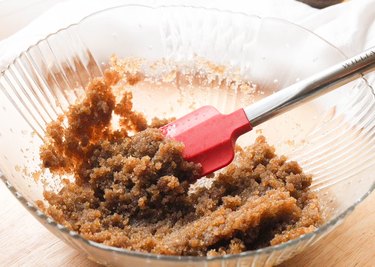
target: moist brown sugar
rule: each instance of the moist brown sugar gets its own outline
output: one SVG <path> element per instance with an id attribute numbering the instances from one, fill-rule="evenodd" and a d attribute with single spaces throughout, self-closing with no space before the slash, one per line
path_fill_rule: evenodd
<path id="1" fill-rule="evenodd" d="M 310 191 L 311 176 L 304 173 L 298 163 L 276 154 L 274 148 L 267 144 L 265 137 L 259 136 L 254 144 L 245 148 L 237 147 L 234 161 L 219 173 L 207 178 L 195 179 L 201 167 L 182 158 L 183 144 L 165 138 L 157 128 L 167 123 L 168 119 L 154 119 L 149 123 L 143 115 L 133 109 L 131 92 L 126 91 L 126 83 L 120 96 L 114 96 L 113 87 L 125 77 L 113 68 L 106 71 L 104 77 L 93 80 L 87 87 L 84 99 L 70 107 L 68 111 L 48 126 L 45 140 L 40 152 L 43 167 L 50 170 L 53 174 L 73 176 L 73 180 L 62 180 L 62 189 L 57 192 L 45 191 L 44 196 L 48 204 L 44 208 L 46 213 L 60 223 L 77 232 L 85 238 L 111 246 L 137 251 L 169 255 L 190 255 L 195 256 L 232 254 L 278 244 L 315 230 L 322 222 L 317 195 Z M 117 125 L 112 122 L 114 117 L 119 117 Z"/>

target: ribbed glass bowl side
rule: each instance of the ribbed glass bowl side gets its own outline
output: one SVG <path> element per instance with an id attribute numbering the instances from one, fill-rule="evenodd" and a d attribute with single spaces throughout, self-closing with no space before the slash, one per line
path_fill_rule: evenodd
<path id="1" fill-rule="evenodd" d="M 306 30 L 280 20 L 260 18 L 241 14 L 189 7 L 165 7 L 155 8 L 133 5 L 114 8 L 91 15 L 79 23 L 49 36 L 20 55 L 0 76 L 0 122 L 0 168 L 7 186 L 30 212 L 52 232 L 67 243 L 84 252 L 94 261 L 104 264 L 118 266 L 187 266 L 245 266 L 269 266 L 280 263 L 302 251 L 334 229 L 374 187 L 375 158 L 371 156 L 375 149 L 375 129 L 374 124 L 375 104 L 373 92 L 364 80 L 350 84 L 328 95 L 264 124 L 260 128 L 277 150 L 300 162 L 306 171 L 314 175 L 313 187 L 319 194 L 328 222 L 315 232 L 278 246 L 222 257 L 172 257 L 133 252 L 110 247 L 83 239 L 77 234 L 54 222 L 35 207 L 35 201 L 43 198 L 43 181 L 33 174 L 39 169 L 39 150 L 47 123 L 54 119 L 65 110 L 81 96 L 88 81 L 102 74 L 103 65 L 113 53 L 121 57 L 141 57 L 150 61 L 162 58 L 176 62 L 193 62 L 198 57 L 228 66 L 237 71 L 241 77 L 250 79 L 257 83 L 263 94 L 257 96 L 263 97 L 342 59 L 343 55 L 336 49 Z M 199 100 L 204 104 L 213 104 L 224 112 L 249 104 L 233 92 L 234 96 L 223 99 L 214 96 Z M 152 107 L 143 111 L 150 117 L 157 112 L 161 114 L 170 107 L 164 103 L 141 102 L 140 107 Z M 46 178 L 50 187 L 59 187 L 59 181 L 51 176 Z M 179 116 L 189 111 L 188 105 L 183 105 L 173 115 Z M 243 144 L 248 144 L 254 139 L 255 133 L 239 140 Z M 141 97 L 135 94 L 135 101 Z M 148 94 L 152 97 L 152 89 Z"/>

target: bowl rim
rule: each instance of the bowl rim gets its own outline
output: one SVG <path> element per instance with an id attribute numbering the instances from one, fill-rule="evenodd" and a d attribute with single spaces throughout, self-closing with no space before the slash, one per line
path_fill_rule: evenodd
<path id="1" fill-rule="evenodd" d="M 279 251 L 310 239 L 321 233 L 326 232 L 340 222 L 352 212 L 359 203 L 360 203 L 375 190 L 375 181 L 371 186 L 368 191 L 359 198 L 350 206 L 340 214 L 327 222 L 312 232 L 302 235 L 295 239 L 276 245 L 255 250 L 251 250 L 236 254 L 232 254 L 220 256 L 174 256 L 134 251 L 126 249 L 114 247 L 86 239 L 76 232 L 70 230 L 66 227 L 60 224 L 40 210 L 36 205 L 28 201 L 11 183 L 0 170 L 0 178 L 9 190 L 29 212 L 39 220 L 44 222 L 53 227 L 63 234 L 67 234 L 71 237 L 92 247 L 103 250 L 129 256 L 133 256 L 143 259 L 147 259 L 162 260 L 172 262 L 179 262 L 183 261 L 190 262 L 213 261 L 220 260 L 238 259 L 246 257 L 257 256 L 264 254 L 271 254 L 275 251 Z M 347 57 L 342 51 L 329 42 L 313 32 L 295 23 L 283 19 L 271 17 L 261 17 L 256 15 L 216 8 L 209 8 L 197 5 L 163 5 L 141 4 L 123 4 L 104 8 L 89 14 L 78 21 L 47 35 L 23 51 L 8 64 L 4 69 L 0 71 L 0 78 L 4 75 L 19 58 L 42 42 L 66 30 L 79 25 L 86 20 L 96 15 L 115 9 L 127 7 L 141 7 L 155 10 L 166 8 L 184 8 L 236 15 L 262 20 L 272 20 L 291 25 L 319 39 L 347 59 Z M 360 78 L 362 81 L 363 79 L 368 87 L 366 79 Z"/>

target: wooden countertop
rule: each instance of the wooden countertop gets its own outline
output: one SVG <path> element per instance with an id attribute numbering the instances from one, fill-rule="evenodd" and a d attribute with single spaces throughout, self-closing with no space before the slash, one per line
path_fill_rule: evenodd
<path id="1" fill-rule="evenodd" d="M 33 217 L 11 194 L 6 188 L 4 183 L 0 182 L 0 219 L 0 266 L 80 266 L 85 267 L 90 266 L 99 266 L 86 259 L 83 255 L 66 245 L 41 225 Z M 308 251 L 284 263 L 282 267 L 298 266 L 313 267 L 327 267 L 331 266 L 340 267 L 368 266 L 375 267 L 375 193 L 373 193 L 362 203 L 357 208 L 343 224 L 337 229 L 331 233 Z"/>

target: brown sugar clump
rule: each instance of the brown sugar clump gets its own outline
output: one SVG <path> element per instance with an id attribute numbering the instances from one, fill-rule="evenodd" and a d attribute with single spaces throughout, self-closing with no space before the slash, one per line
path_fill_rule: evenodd
<path id="1" fill-rule="evenodd" d="M 55 174 L 74 175 L 75 181 L 64 180 L 62 189 L 58 192 L 45 191 L 44 195 L 48 205 L 43 209 L 58 222 L 79 233 L 85 238 L 108 245 L 136 251 L 170 255 L 190 255 L 195 256 L 232 254 L 278 244 L 315 230 L 322 222 L 317 196 L 309 190 L 312 176 L 304 174 L 297 162 L 289 161 L 283 156 L 276 156 L 274 148 L 267 144 L 264 137 L 260 136 L 252 146 L 237 149 L 234 161 L 220 173 L 210 178 L 211 186 L 201 186 L 193 184 L 201 166 L 184 160 L 182 156 L 183 144 L 165 138 L 157 128 L 169 121 L 154 119 L 149 125 L 143 114 L 133 110 L 132 93 L 125 91 L 117 101 L 112 89 L 122 78 L 115 68 L 106 72 L 105 78 L 93 80 L 89 85 L 84 99 L 71 107 L 66 113 L 48 126 L 45 141 L 40 153 L 43 166 Z M 118 128 L 112 125 L 113 114 L 120 117 Z"/>

